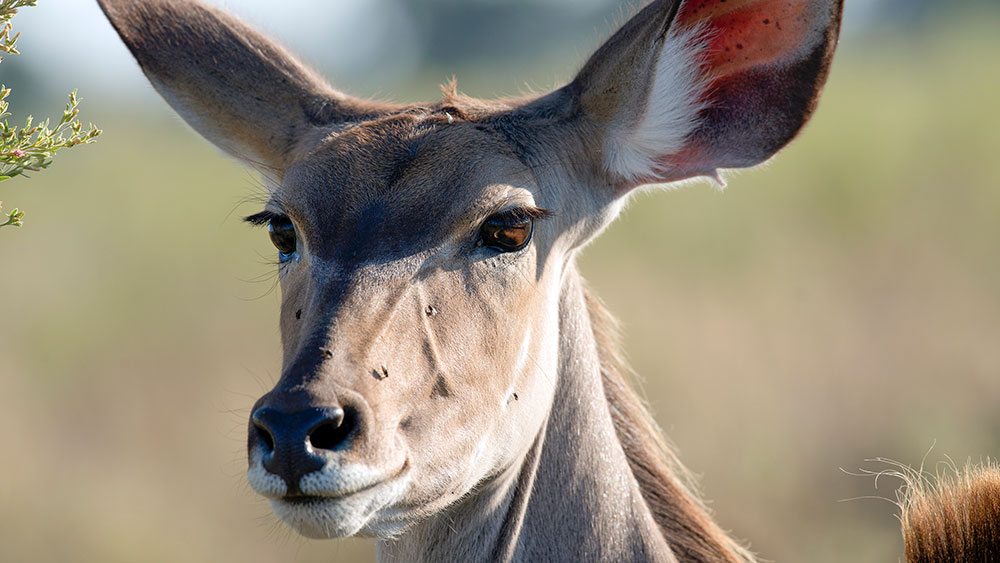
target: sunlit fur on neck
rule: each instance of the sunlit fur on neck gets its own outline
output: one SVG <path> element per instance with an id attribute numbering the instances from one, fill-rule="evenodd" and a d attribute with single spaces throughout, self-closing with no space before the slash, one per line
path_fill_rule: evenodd
<path id="1" fill-rule="evenodd" d="M 617 435 L 646 502 L 671 549 L 680 562 L 729 562 L 749 563 L 756 560 L 751 553 L 728 535 L 715 523 L 694 489 L 692 477 L 679 461 L 629 380 L 630 369 L 622 354 L 617 322 L 591 292 L 587 290 L 586 299 L 600 359 L 603 386 Z"/>
<path id="2" fill-rule="evenodd" d="M 988 460 L 980 466 L 969 464 L 962 470 L 952 466 L 930 479 L 921 472 L 905 467 L 890 473 L 905 480 L 899 496 L 905 553 L 907 563 L 968 562 L 987 562 L 1000 561 L 1000 465 L 995 461 Z"/>

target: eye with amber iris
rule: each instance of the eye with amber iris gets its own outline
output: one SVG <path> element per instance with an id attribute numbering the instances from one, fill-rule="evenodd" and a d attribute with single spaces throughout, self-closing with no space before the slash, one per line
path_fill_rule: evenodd
<path id="1" fill-rule="evenodd" d="M 295 256 L 297 248 L 297 243 L 295 230 L 290 218 L 283 216 L 273 216 L 268 223 L 267 229 L 272 242 L 279 252 L 279 260 L 283 262 L 290 260 Z"/>
<path id="2" fill-rule="evenodd" d="M 527 246 L 531 239 L 533 228 L 533 221 L 539 214 L 533 209 L 515 209 L 508 211 L 494 214 L 487 218 L 480 227 L 480 239 L 483 246 L 498 252 L 506 253 L 519 251 Z"/>

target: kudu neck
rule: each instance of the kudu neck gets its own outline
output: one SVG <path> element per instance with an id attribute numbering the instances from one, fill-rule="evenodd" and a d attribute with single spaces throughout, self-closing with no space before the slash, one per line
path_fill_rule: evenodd
<path id="1" fill-rule="evenodd" d="M 599 356 L 580 275 L 571 265 L 562 285 L 559 321 L 559 374 L 552 407 L 535 440 L 520 462 L 455 506 L 419 524 L 394 541 L 378 543 L 378 562 L 395 561 L 527 561 L 676 561 L 652 517 L 617 438 L 602 385 Z"/>

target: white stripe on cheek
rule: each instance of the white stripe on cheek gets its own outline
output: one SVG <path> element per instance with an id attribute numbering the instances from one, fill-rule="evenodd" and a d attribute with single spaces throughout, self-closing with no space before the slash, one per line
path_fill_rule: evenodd
<path id="1" fill-rule="evenodd" d="M 519 352 L 513 371 L 515 377 L 520 374 L 523 369 L 529 353 L 531 337 L 531 330 L 529 325 L 526 332 L 520 348 Z"/>

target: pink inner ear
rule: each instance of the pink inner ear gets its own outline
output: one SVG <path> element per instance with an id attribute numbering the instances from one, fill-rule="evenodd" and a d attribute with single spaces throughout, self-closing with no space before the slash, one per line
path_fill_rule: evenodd
<path id="1" fill-rule="evenodd" d="M 799 76 L 797 68 L 822 41 L 824 34 L 815 32 L 818 26 L 828 24 L 827 20 L 820 21 L 815 0 L 686 0 L 674 21 L 682 29 L 701 29 L 707 39 L 705 51 L 701 55 L 704 77 L 709 81 L 702 100 L 707 107 L 702 113 L 703 121 L 681 150 L 657 159 L 659 181 L 672 181 L 700 175 L 714 175 L 717 168 L 734 168 L 751 166 L 765 160 L 791 138 L 808 116 L 808 101 L 815 97 L 817 75 Z"/>
<path id="2" fill-rule="evenodd" d="M 744 72 L 750 69 L 774 64 L 802 50 L 808 42 L 810 4 L 801 0 L 688 0 L 681 8 L 676 21 L 683 27 L 705 26 L 710 37 L 705 58 L 706 69 L 712 77 L 718 79 Z"/>

